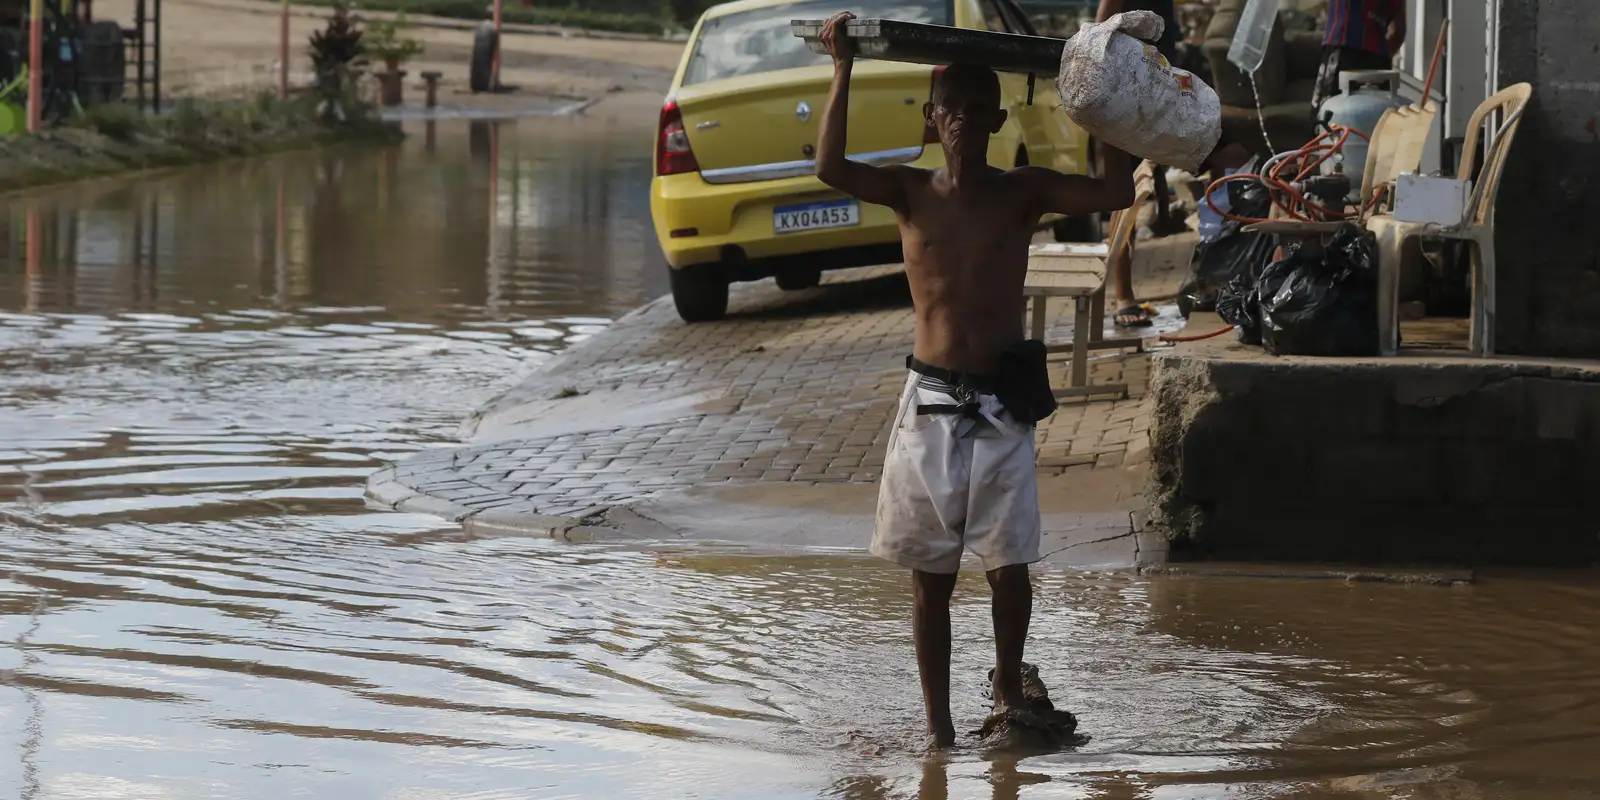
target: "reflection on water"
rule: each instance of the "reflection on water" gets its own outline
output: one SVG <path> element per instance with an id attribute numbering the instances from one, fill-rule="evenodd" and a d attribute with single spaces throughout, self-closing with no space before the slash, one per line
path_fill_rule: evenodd
<path id="1" fill-rule="evenodd" d="M 450 442 L 460 417 L 533 363 L 663 289 L 644 206 L 648 136 L 573 120 L 421 130 L 401 149 L 290 156 L 5 200 L 0 212 L 0 798 L 226 798 L 827 797 L 849 798 L 1592 797 L 1600 785 L 1600 586 L 1569 577 L 1503 578 L 1460 589 L 1258 580 L 1041 575 L 1030 655 L 1093 740 L 1076 752 L 1021 758 L 961 750 L 936 761 L 918 756 L 920 714 L 901 571 L 858 557 L 473 538 L 427 517 L 369 512 L 360 501 L 362 478 L 383 461 Z M 964 576 L 957 595 L 956 715 L 975 728 L 991 634 L 982 578 Z"/>
<path id="2" fill-rule="evenodd" d="M 31 196 L 0 199 L 0 296 L 14 310 L 81 312 L 329 307 L 383 310 L 408 319 L 522 320 L 567 315 L 616 316 L 665 291 L 665 275 L 650 229 L 646 193 L 651 160 L 637 133 L 555 120 L 419 126 L 403 145 L 383 150 L 334 150 L 235 163 L 139 179 L 93 183 Z"/>

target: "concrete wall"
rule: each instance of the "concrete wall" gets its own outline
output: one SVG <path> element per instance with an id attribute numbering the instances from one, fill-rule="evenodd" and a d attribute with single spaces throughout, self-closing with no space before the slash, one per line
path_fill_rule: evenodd
<path id="1" fill-rule="evenodd" d="M 1489 66 L 1492 42 L 1489 22 L 1492 0 L 1451 0 L 1448 8 L 1451 27 L 1444 66 L 1447 93 L 1444 136 L 1458 139 L 1462 137 L 1471 113 L 1482 100 L 1489 95 L 1492 82 Z M 1415 31 L 1410 41 L 1421 42 L 1415 36 L 1427 37 L 1428 32 Z M 1452 160 L 1448 166 L 1453 171 L 1456 164 Z"/>
<path id="2" fill-rule="evenodd" d="M 1600 562 L 1600 371 L 1461 359 L 1436 361 L 1271 359 L 1230 349 L 1217 358 L 1179 354 L 1157 357 L 1151 378 L 1156 407 L 1152 423 L 1151 523 L 1171 536 L 1174 557 L 1379 563 L 1588 565 Z"/>
<path id="3" fill-rule="evenodd" d="M 1497 204 L 1498 317 L 1496 346 L 1503 353 L 1592 358 L 1600 357 L 1600 191 L 1600 11 L 1595 0 L 1500 0 L 1498 59 L 1498 85 L 1503 88 L 1525 80 L 1534 86 L 1533 98 L 1514 145 Z"/>

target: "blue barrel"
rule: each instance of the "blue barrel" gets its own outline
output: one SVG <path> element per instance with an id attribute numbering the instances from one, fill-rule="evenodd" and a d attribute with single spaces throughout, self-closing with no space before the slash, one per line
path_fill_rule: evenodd
<path id="1" fill-rule="evenodd" d="M 1370 136 L 1384 112 L 1405 103 L 1398 95 L 1399 73 L 1391 70 L 1361 70 L 1339 72 L 1340 93 L 1325 100 L 1319 110 L 1319 119 L 1332 113 L 1331 124 L 1352 128 Z M 1352 189 L 1356 197 L 1364 196 L 1363 174 L 1368 148 L 1368 141 L 1352 135 L 1343 148 L 1342 170 L 1350 177 Z M 1333 172 L 1335 161 L 1324 162 L 1322 172 Z"/>

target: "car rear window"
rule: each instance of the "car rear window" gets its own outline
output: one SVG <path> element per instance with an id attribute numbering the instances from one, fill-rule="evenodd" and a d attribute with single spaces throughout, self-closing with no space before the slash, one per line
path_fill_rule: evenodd
<path id="1" fill-rule="evenodd" d="M 791 34 L 790 21 L 800 19 L 825 19 L 841 11 L 850 11 L 860 19 L 888 19 L 942 25 L 952 25 L 952 0 L 802 0 L 796 2 L 708 18 L 703 22 L 683 80 L 684 85 L 827 63 L 829 57 L 810 52 L 805 41 Z"/>

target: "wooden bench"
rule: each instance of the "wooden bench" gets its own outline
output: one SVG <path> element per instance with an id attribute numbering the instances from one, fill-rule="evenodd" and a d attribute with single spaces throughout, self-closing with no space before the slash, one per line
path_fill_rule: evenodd
<path id="1" fill-rule="evenodd" d="M 1143 348 L 1143 339 L 1105 339 L 1103 330 L 1106 289 L 1110 278 L 1108 264 L 1112 252 L 1129 246 L 1139 209 L 1154 195 L 1153 165 L 1142 161 L 1135 173 L 1135 199 L 1132 206 L 1112 216 L 1110 243 L 1090 244 L 1049 243 L 1030 246 L 1024 293 L 1030 304 L 1030 337 L 1044 341 L 1048 324 L 1047 306 L 1049 299 L 1055 297 L 1071 298 L 1076 303 L 1072 344 L 1046 345 L 1049 353 L 1071 353 L 1070 387 L 1054 391 L 1057 399 L 1071 399 L 1110 394 L 1128 396 L 1126 384 L 1094 386 L 1088 384 L 1088 353 L 1093 350 Z"/>

